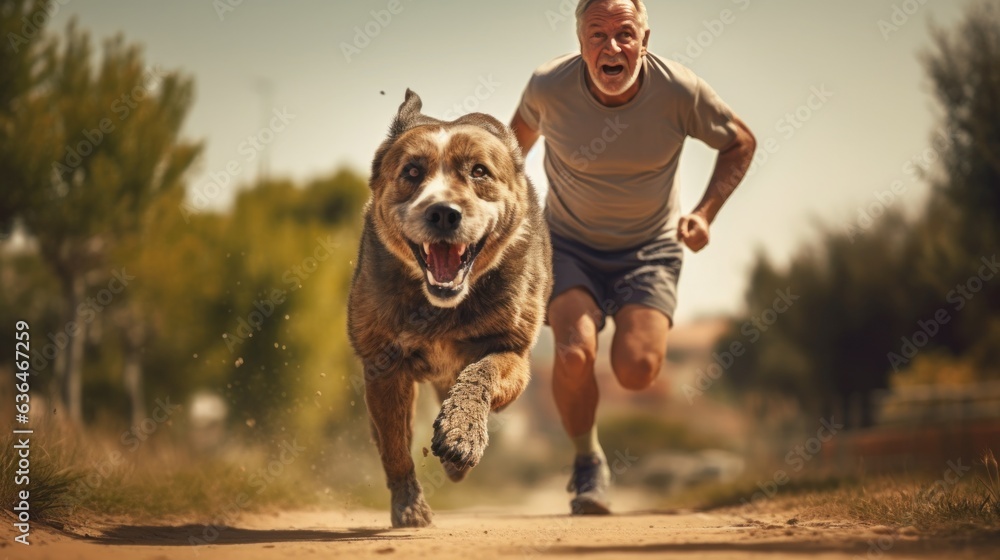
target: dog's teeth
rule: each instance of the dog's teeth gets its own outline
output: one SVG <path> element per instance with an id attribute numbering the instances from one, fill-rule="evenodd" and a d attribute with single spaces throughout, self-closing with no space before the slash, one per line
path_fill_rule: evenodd
<path id="1" fill-rule="evenodd" d="M 458 247 L 458 253 L 459 257 L 463 256 L 466 252 L 467 246 L 466 244 L 459 244 Z"/>
<path id="2" fill-rule="evenodd" d="M 465 278 L 466 274 L 466 270 L 462 269 L 458 274 L 454 281 L 455 286 L 456 285 L 461 285 Z"/>
<path id="3" fill-rule="evenodd" d="M 426 274 L 427 279 L 430 284 L 437 287 L 441 287 L 449 289 L 453 288 L 456 284 L 456 281 L 446 282 L 440 282 L 435 279 L 432 273 L 428 270 Z"/>
<path id="4" fill-rule="evenodd" d="M 423 243 L 423 249 L 425 254 L 428 255 L 430 254 L 430 243 L 425 243 L 427 242 Z"/>

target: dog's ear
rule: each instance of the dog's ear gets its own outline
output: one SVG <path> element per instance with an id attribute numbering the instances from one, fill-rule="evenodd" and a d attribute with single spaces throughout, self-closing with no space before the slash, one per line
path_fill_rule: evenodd
<path id="1" fill-rule="evenodd" d="M 400 106 L 390 126 L 388 136 L 379 147 L 372 162 L 370 185 L 374 188 L 376 182 L 379 177 L 382 160 L 394 141 L 407 130 L 413 126 L 421 116 L 420 112 L 422 105 L 420 97 L 407 87 L 404 101 Z"/>
<path id="2" fill-rule="evenodd" d="M 399 108 L 390 130 L 390 136 L 396 136 L 404 132 L 414 124 L 418 120 L 422 106 L 422 102 L 418 94 L 407 88 L 404 100 Z"/>
<path id="3" fill-rule="evenodd" d="M 503 142 L 507 147 L 515 161 L 515 165 L 519 171 L 523 168 L 523 155 L 521 151 L 515 135 L 509 127 L 492 116 L 482 113 L 469 113 L 454 121 L 457 124 L 470 124 L 481 128 L 491 133 Z"/>
<path id="4" fill-rule="evenodd" d="M 388 137 L 382 143 L 376 153 L 372 166 L 372 173 L 370 183 L 373 187 L 379 178 L 379 169 L 385 155 L 397 139 L 407 131 L 418 126 L 431 125 L 444 125 L 443 121 L 421 114 L 422 102 L 419 96 L 411 90 L 407 88 L 404 100 L 390 126 Z"/>

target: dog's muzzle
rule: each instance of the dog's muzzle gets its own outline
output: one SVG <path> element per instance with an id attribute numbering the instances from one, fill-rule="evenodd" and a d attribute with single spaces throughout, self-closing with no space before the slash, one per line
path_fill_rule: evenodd
<path id="1" fill-rule="evenodd" d="M 447 301 L 461 294 L 470 275 L 476 258 L 485 243 L 485 237 L 480 242 L 473 244 L 438 241 L 418 243 L 410 241 L 409 245 L 424 273 L 424 279 L 429 293 L 437 298 Z M 461 212 L 456 209 L 442 205 L 437 205 L 428 209 L 425 215 L 430 225 L 444 234 L 454 232 L 461 220 Z"/>

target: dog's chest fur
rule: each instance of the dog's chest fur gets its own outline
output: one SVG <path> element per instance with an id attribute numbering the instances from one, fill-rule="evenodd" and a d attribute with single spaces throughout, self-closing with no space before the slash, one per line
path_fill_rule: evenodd
<path id="1" fill-rule="evenodd" d="M 506 332 L 510 330 L 509 313 L 501 313 L 497 304 L 498 294 L 477 292 L 462 308 L 449 309 L 433 307 L 424 300 L 418 288 L 396 286 L 395 291 L 400 297 L 395 303 L 394 319 L 383 326 L 388 328 L 387 334 L 399 347 L 403 365 L 417 381 L 439 381 L 455 378 L 462 369 L 487 354 L 493 346 L 504 340 Z M 385 292 L 393 291 L 386 285 Z"/>
<path id="2" fill-rule="evenodd" d="M 459 350 L 458 344 L 454 340 L 442 339 L 428 340 L 426 337 L 402 333 L 398 341 L 402 347 L 404 354 L 410 356 L 411 368 L 416 381 L 438 381 L 448 379 L 454 379 L 463 368 L 468 365 L 469 361 Z"/>

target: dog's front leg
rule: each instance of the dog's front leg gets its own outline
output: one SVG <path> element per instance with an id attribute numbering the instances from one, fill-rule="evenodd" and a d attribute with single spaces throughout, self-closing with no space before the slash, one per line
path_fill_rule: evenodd
<path id="1" fill-rule="evenodd" d="M 365 398 L 374 428 L 377 446 L 387 479 L 387 485 L 391 492 L 391 518 L 393 527 L 424 527 L 432 522 L 432 513 L 423 496 L 422 489 L 416 478 L 414 465 L 410 452 L 412 436 L 412 422 L 416 400 L 415 382 L 407 376 L 396 372 L 366 379 Z"/>
<path id="2" fill-rule="evenodd" d="M 482 359 L 467 366 L 459 375 L 434 424 L 432 450 L 441 460 L 449 477 L 456 481 L 462 479 L 466 472 L 478 464 L 482 457 L 488 442 L 487 424 L 489 412 L 502 408 L 514 400 L 524 390 L 530 375 L 530 371 L 527 356 L 509 352 L 490 354 Z"/>

